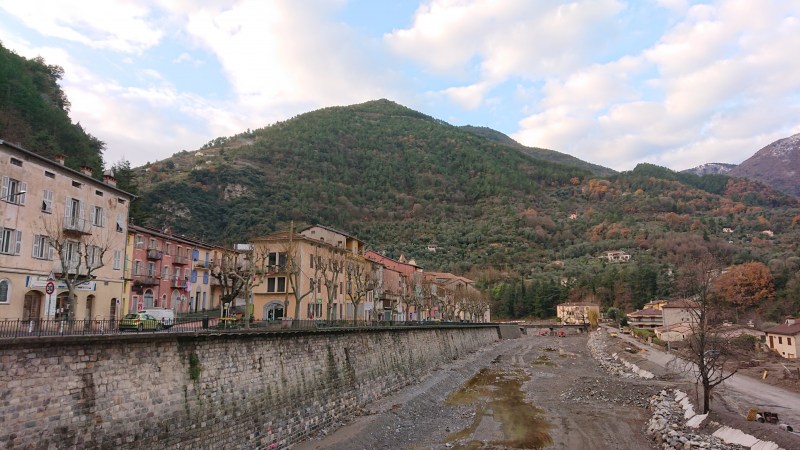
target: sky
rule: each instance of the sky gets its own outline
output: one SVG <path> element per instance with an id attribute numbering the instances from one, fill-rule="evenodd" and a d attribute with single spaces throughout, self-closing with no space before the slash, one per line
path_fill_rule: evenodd
<path id="1" fill-rule="evenodd" d="M 66 70 L 61 84 L 71 103 L 70 117 L 107 145 L 104 158 L 108 166 L 124 159 L 137 166 L 163 159 L 183 150 L 195 150 L 212 139 L 263 127 L 316 109 L 386 98 L 454 125 L 486 126 L 507 134 L 524 145 L 552 149 L 617 170 L 630 170 L 642 161 L 680 170 L 711 162 L 740 163 L 766 145 L 800 131 L 800 0 L 570 0 L 78 0 L 0 0 L 0 42 L 27 59 L 40 56 Z"/>

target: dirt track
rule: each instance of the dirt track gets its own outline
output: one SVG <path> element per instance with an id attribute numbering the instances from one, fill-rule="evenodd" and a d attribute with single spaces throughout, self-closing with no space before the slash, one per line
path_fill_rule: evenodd
<path id="1" fill-rule="evenodd" d="M 369 410 L 344 427 L 326 436 L 320 436 L 292 447 L 297 450 L 320 449 L 496 449 L 504 448 L 611 449 L 642 449 L 655 448 L 642 431 L 650 415 L 646 408 L 648 397 L 669 385 L 662 381 L 627 379 L 607 375 L 587 351 L 587 334 L 577 334 L 562 338 L 533 335 L 503 341 L 434 372 L 417 384 L 368 406 Z"/>

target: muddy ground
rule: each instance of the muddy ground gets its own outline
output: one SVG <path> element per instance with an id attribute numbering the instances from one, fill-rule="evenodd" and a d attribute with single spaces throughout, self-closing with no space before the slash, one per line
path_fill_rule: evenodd
<path id="1" fill-rule="evenodd" d="M 565 449 L 645 449 L 656 448 L 644 433 L 650 413 L 646 408 L 650 395 L 673 385 L 670 381 L 629 379 L 612 376 L 606 373 L 587 351 L 587 334 L 574 334 L 561 338 L 533 334 L 518 339 L 504 340 L 431 373 L 418 383 L 367 406 L 365 413 L 338 430 L 326 430 L 316 437 L 292 447 L 297 450 L 324 449 L 526 449 L 546 448 Z"/>

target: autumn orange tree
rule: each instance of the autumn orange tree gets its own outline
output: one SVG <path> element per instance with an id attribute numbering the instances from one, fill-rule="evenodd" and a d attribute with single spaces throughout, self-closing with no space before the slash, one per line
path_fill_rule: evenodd
<path id="1" fill-rule="evenodd" d="M 740 313 L 760 304 L 775 295 L 774 282 L 773 277 L 768 267 L 760 262 L 750 262 L 733 266 L 714 280 L 714 289 L 719 296 L 735 308 L 737 321 Z"/>

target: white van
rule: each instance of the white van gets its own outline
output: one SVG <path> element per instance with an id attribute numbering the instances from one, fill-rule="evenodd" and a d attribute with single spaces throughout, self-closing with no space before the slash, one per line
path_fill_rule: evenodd
<path id="1" fill-rule="evenodd" d="M 175 315 L 173 310 L 164 308 L 145 308 L 140 311 L 146 313 L 161 321 L 165 329 L 166 328 L 170 328 L 175 322 Z"/>

